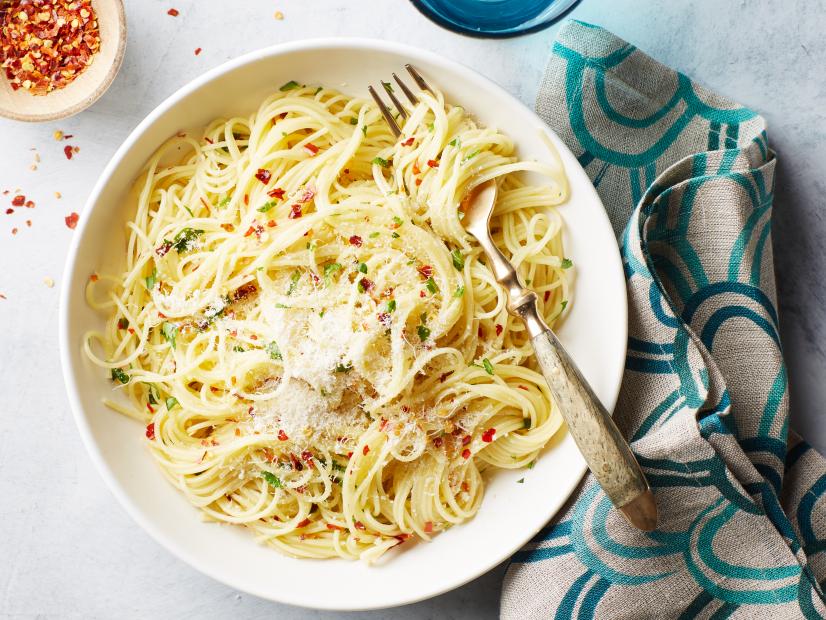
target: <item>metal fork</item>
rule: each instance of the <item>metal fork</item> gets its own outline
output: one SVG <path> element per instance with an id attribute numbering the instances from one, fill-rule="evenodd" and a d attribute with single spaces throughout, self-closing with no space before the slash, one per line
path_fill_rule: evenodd
<path id="1" fill-rule="evenodd" d="M 646 479 L 628 444 L 572 359 L 538 312 L 536 293 L 524 287 L 512 265 L 495 245 L 490 235 L 489 222 L 496 201 L 497 185 L 493 179 L 474 188 L 467 200 L 463 224 L 467 232 L 476 238 L 488 258 L 498 282 L 504 286 L 508 295 L 507 311 L 524 322 L 541 369 L 556 403 L 591 471 L 611 501 L 633 526 L 645 531 L 655 530 L 657 522 L 657 506 Z M 402 134 L 396 118 L 371 85 L 369 91 L 397 139 Z M 408 119 L 408 113 L 395 95 L 390 83 L 382 81 L 382 85 L 401 118 Z M 421 90 L 433 91 L 414 67 L 407 63 L 405 67 Z M 394 72 L 393 78 L 412 105 L 418 104 L 418 98 Z"/>

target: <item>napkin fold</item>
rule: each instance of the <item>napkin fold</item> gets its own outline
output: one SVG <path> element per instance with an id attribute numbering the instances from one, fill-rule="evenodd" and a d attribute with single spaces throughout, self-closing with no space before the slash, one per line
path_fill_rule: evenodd
<path id="1" fill-rule="evenodd" d="M 779 336 L 770 228 L 775 162 L 767 143 L 764 120 L 753 111 L 714 94 L 603 29 L 580 22 L 569 22 L 560 31 L 536 102 L 537 111 L 577 155 L 600 194 L 620 240 L 629 300 L 629 340 L 624 380 L 614 417 L 636 454 L 654 490 L 661 517 L 657 531 L 645 535 L 627 525 L 589 474 L 564 511 L 513 558 L 502 589 L 501 614 L 504 619 L 677 618 L 826 618 L 822 584 L 826 572 L 826 461 L 788 430 L 788 389 Z"/>

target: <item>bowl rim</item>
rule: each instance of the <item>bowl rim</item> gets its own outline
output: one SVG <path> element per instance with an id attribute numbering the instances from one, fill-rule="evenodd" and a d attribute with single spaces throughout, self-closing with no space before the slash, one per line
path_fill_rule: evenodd
<path id="1" fill-rule="evenodd" d="M 135 144 L 162 116 L 190 94 L 212 81 L 245 65 L 272 56 L 324 49 L 344 49 L 401 55 L 414 61 L 418 59 L 459 72 L 493 90 L 529 115 L 537 125 L 556 135 L 554 131 L 531 109 L 497 83 L 468 66 L 429 50 L 393 41 L 362 37 L 321 37 L 277 44 L 249 52 L 216 66 L 185 84 L 162 101 L 132 130 L 108 161 L 85 202 L 77 229 L 72 237 L 65 264 L 58 311 L 60 358 L 62 374 L 74 420 L 87 453 L 110 490 L 130 517 L 163 548 L 198 572 L 237 590 L 267 600 L 312 609 L 334 611 L 361 611 L 396 607 L 423 601 L 456 589 L 477 578 L 508 559 L 534 536 L 545 524 L 541 525 L 534 531 L 525 531 L 524 540 L 504 556 L 477 566 L 459 579 L 392 602 L 365 606 L 328 605 L 317 599 L 312 605 L 305 600 L 292 597 L 289 592 L 279 592 L 278 597 L 218 572 L 193 556 L 173 539 L 158 529 L 151 519 L 145 517 L 141 510 L 117 480 L 93 437 L 89 421 L 80 400 L 69 339 L 69 300 L 74 294 L 72 284 L 80 243 L 93 211 L 111 177 Z M 621 280 L 621 303 L 614 310 L 620 320 L 623 363 L 617 365 L 613 393 L 603 403 L 609 412 L 613 412 L 619 396 L 623 372 L 628 332 L 628 314 L 627 293 L 619 246 L 614 247 L 614 270 Z M 580 468 L 567 479 L 560 503 L 549 519 L 561 512 L 588 470 L 583 458 Z M 610 221 L 599 196 L 594 188 L 593 197 L 602 208 L 593 226 L 602 229 L 615 239 Z M 557 148 L 567 151 L 574 163 L 575 157 L 561 140 Z"/>
<path id="2" fill-rule="evenodd" d="M 128 35 L 128 29 L 123 0 L 106 0 L 111 2 L 115 5 L 119 28 L 118 43 L 113 60 L 107 72 L 94 90 L 81 101 L 73 105 L 48 113 L 34 114 L 12 111 L 0 107 L 0 117 L 18 121 L 39 123 L 65 119 L 75 115 L 93 105 L 109 88 L 118 74 L 124 59 Z M 0 79 L 6 78 L 0 75 Z"/>

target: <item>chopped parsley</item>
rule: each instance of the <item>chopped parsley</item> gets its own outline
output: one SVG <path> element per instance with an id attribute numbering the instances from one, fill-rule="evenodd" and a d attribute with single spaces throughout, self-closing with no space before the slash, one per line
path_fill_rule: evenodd
<path id="1" fill-rule="evenodd" d="M 465 162 L 470 160 L 476 156 L 480 153 L 480 149 L 476 149 L 464 158 L 463 161 Z"/>
<path id="2" fill-rule="evenodd" d="M 283 308 L 288 308 L 291 306 L 288 306 L 282 303 L 276 303 L 274 307 L 276 308 L 285 309 Z"/>
<path id="3" fill-rule="evenodd" d="M 536 464 L 536 460 L 532 460 L 527 466 L 528 469 L 532 469 L 534 468 Z"/>
<path id="4" fill-rule="evenodd" d="M 167 410 L 170 410 L 179 404 L 176 398 L 172 397 L 168 397 L 165 402 Z"/>
<path id="5" fill-rule="evenodd" d="M 151 274 L 145 278 L 145 282 L 147 290 L 153 290 L 157 281 L 157 275 L 158 277 L 157 269 L 153 267 Z"/>
<path id="6" fill-rule="evenodd" d="M 454 292 L 453 295 L 454 298 L 461 298 L 464 294 L 465 290 L 465 286 L 463 285 L 459 285 Z"/>
<path id="7" fill-rule="evenodd" d="M 379 236 L 380 234 L 380 232 L 379 231 L 375 231 L 369 235 L 369 238 L 375 238 Z"/>
<path id="8" fill-rule="evenodd" d="M 270 210 L 276 206 L 278 204 L 274 201 L 267 201 L 266 203 L 257 209 L 257 211 L 264 213 L 268 212 Z"/>
<path id="9" fill-rule="evenodd" d="M 236 352 L 244 352 L 246 351 L 243 347 L 239 345 L 235 345 L 233 348 L 233 351 Z"/>
<path id="10" fill-rule="evenodd" d="M 391 233 L 391 237 L 394 238 L 400 238 L 400 235 L 396 232 L 395 231 Z"/>
<path id="11" fill-rule="evenodd" d="M 483 358 L 483 361 L 482 359 L 484 370 L 490 375 L 494 375 L 494 368 L 491 362 L 487 358 Z"/>
<path id="12" fill-rule="evenodd" d="M 432 294 L 436 294 L 439 290 L 437 285 L 433 277 L 429 277 L 425 284 L 428 291 Z"/>
<path id="13" fill-rule="evenodd" d="M 460 146 L 460 142 L 458 138 L 453 138 L 448 144 L 455 147 Z"/>
<path id="14" fill-rule="evenodd" d="M 567 258 L 563 258 L 561 262 L 561 268 L 563 269 L 567 269 L 571 267 L 572 267 L 573 263 L 571 259 Z"/>
<path id="15" fill-rule="evenodd" d="M 337 364 L 336 369 L 335 367 L 335 372 L 340 373 L 345 373 L 351 371 L 353 367 L 351 362 L 346 365 L 345 365 L 341 363 Z"/>
<path id="16" fill-rule="evenodd" d="M 433 132 L 435 128 L 435 124 L 432 122 L 428 124 L 428 130 L 431 132 Z"/>
<path id="17" fill-rule="evenodd" d="M 231 197 L 230 196 L 226 196 L 221 200 L 217 206 L 219 207 L 217 208 L 222 208 L 228 205 L 231 199 Z"/>
<path id="18" fill-rule="evenodd" d="M 422 325 L 417 326 L 417 333 L 421 341 L 425 341 L 430 337 L 431 331 L 429 328 L 422 324 Z"/>
<path id="19" fill-rule="evenodd" d="M 389 165 L 389 161 L 380 157 L 375 157 L 372 161 L 372 163 L 380 166 L 386 169 Z"/>
<path id="20" fill-rule="evenodd" d="M 525 480 L 526 479 L 522 478 L 516 481 L 518 482 L 516 483 L 523 484 Z"/>
<path id="21" fill-rule="evenodd" d="M 314 95 L 316 95 L 323 90 L 323 87 L 319 86 L 315 92 Z"/>
<path id="22" fill-rule="evenodd" d="M 290 80 L 281 86 L 279 89 L 282 92 L 286 92 L 300 87 L 299 83 L 293 80 Z"/>
<path id="23" fill-rule="evenodd" d="M 403 219 L 398 216 L 394 216 L 393 218 L 393 222 L 399 227 L 403 224 Z"/>
<path id="24" fill-rule="evenodd" d="M 189 227 L 185 227 L 176 234 L 171 243 L 178 253 L 182 253 L 190 250 L 198 236 L 204 233 L 204 231 L 200 229 L 194 229 Z"/>
<path id="25" fill-rule="evenodd" d="M 188 206 L 184 205 L 182 205 L 187 212 L 188 212 L 190 216 L 194 218 L 195 217 L 193 212 L 192 211 Z"/>
<path id="26" fill-rule="evenodd" d="M 396 300 L 391 300 L 387 302 L 386 309 L 387 312 L 390 313 L 394 312 L 397 306 Z"/>
<path id="27" fill-rule="evenodd" d="M 355 126 L 356 125 L 358 124 L 358 119 L 355 117 L 350 117 L 349 121 L 351 125 Z"/>
<path id="28" fill-rule="evenodd" d="M 363 134 L 365 138 L 367 134 L 367 133 L 367 124 L 363 125 L 361 129 Z"/>
<path id="29" fill-rule="evenodd" d="M 268 484 L 276 488 L 283 488 L 283 485 L 280 479 L 269 471 L 262 471 L 262 476 Z"/>
<path id="30" fill-rule="evenodd" d="M 129 375 L 125 373 L 123 369 L 119 368 L 111 368 L 111 376 L 113 381 L 118 381 L 123 384 L 127 384 L 130 379 Z"/>
<path id="31" fill-rule="evenodd" d="M 363 262 L 359 264 L 358 271 L 364 274 L 368 274 L 368 267 L 365 262 L 364 264 Z"/>
<path id="32" fill-rule="evenodd" d="M 276 342 L 274 340 L 265 346 L 265 351 L 271 359 L 276 360 L 283 360 L 282 355 L 278 346 Z"/>
<path id="33" fill-rule="evenodd" d="M 290 284 L 286 293 L 287 297 L 288 296 L 292 295 L 296 288 L 301 275 L 299 271 L 294 271 L 290 278 Z"/>
<path id="34" fill-rule="evenodd" d="M 161 325 L 161 332 L 163 336 L 171 345 L 174 350 L 176 347 L 176 337 L 178 333 L 178 327 L 176 324 L 166 321 Z"/>
<path id="35" fill-rule="evenodd" d="M 454 266 L 458 271 L 462 271 L 464 267 L 465 262 L 460 250 L 455 248 L 451 253 L 452 261 Z"/>
<path id="36" fill-rule="evenodd" d="M 568 301 L 566 300 L 562 300 L 560 305 L 561 307 L 561 311 L 565 309 L 568 303 Z"/>

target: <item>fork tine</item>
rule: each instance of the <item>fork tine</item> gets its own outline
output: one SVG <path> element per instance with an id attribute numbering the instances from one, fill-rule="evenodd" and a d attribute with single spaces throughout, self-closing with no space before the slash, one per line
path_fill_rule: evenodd
<path id="1" fill-rule="evenodd" d="M 410 102 L 414 106 L 418 104 L 418 99 L 412 91 L 408 87 L 398 76 L 395 72 L 392 75 L 394 79 Z"/>
<path id="2" fill-rule="evenodd" d="M 398 138 L 401 134 L 401 131 L 392 114 L 378 94 L 372 86 L 368 86 L 368 91 L 376 103 L 394 135 Z"/>
<path id="3" fill-rule="evenodd" d="M 394 93 L 390 82 L 382 82 L 381 83 L 391 100 L 393 104 L 401 115 L 403 119 L 408 119 L 408 113 L 402 105 Z"/>
<path id="4" fill-rule="evenodd" d="M 427 83 L 414 67 L 410 64 L 405 64 L 405 68 L 412 77 L 420 89 L 428 91 L 432 93 L 432 90 Z"/>

